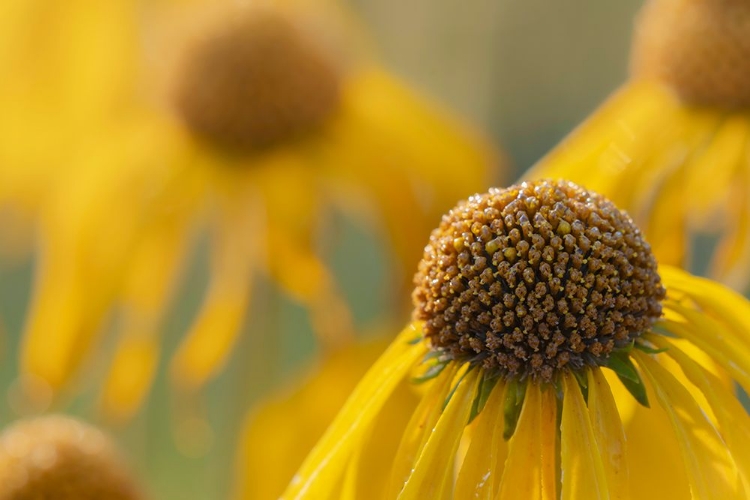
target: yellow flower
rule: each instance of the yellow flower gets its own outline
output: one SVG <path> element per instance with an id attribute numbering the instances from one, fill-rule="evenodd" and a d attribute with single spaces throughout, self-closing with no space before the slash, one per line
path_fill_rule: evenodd
<path id="1" fill-rule="evenodd" d="M 745 388 L 750 388 L 750 302 L 718 284 L 666 266 L 658 268 L 649 246 L 631 219 L 602 196 L 567 182 L 542 180 L 473 196 L 453 209 L 432 234 L 415 280 L 414 319 L 372 367 L 294 477 L 282 498 L 496 498 L 552 499 L 627 498 L 630 487 L 640 498 L 678 498 L 746 498 L 750 443 L 750 420 L 725 377 L 727 372 Z M 379 421 L 388 416 L 388 403 L 397 387 L 422 383 L 422 394 L 407 425 L 388 429 L 402 440 L 387 475 L 374 477 L 364 465 Z M 637 484 L 649 472 L 664 481 L 657 497 Z M 648 472 L 642 466 L 654 457 L 677 459 Z M 664 445 L 655 450 L 648 440 Z"/>
<path id="2" fill-rule="evenodd" d="M 309 310 L 314 328 L 324 344 L 337 345 L 350 334 L 348 309 L 319 253 L 326 233 L 319 231 L 329 212 L 344 206 L 387 234 L 403 267 L 417 261 L 423 236 L 451 199 L 469 193 L 485 180 L 493 155 L 479 139 L 369 60 L 351 60 L 343 43 L 331 48 L 336 23 L 319 23 L 324 3 L 280 4 L 261 7 L 233 6 L 188 16 L 200 26 L 184 30 L 184 42 L 164 34 L 169 48 L 182 47 L 168 65 L 159 56 L 169 51 L 148 52 L 158 67 L 167 66 L 163 100 L 143 96 L 165 72 L 150 68 L 146 56 L 128 76 L 132 82 L 120 100 L 129 103 L 74 150 L 75 172 L 46 204 L 42 221 L 40 266 L 22 352 L 23 375 L 43 380 L 56 392 L 65 387 L 91 352 L 107 315 L 117 310 L 119 343 L 104 387 L 103 406 L 112 416 L 126 418 L 138 408 L 151 382 L 159 356 L 161 322 L 174 288 L 200 233 L 208 231 L 211 249 L 210 281 L 203 304 L 170 366 L 174 378 L 183 388 L 197 389 L 220 369 L 231 350 L 250 303 L 252 278 L 265 273 Z M 141 43 L 151 49 L 161 22 L 143 31 Z"/>
<path id="3" fill-rule="evenodd" d="M 660 262 L 683 266 L 690 266 L 694 234 L 719 235 L 710 270 L 711 276 L 737 289 L 743 290 L 750 280 L 750 163 L 747 152 L 750 129 L 750 3 L 739 0 L 649 0 L 639 16 L 632 51 L 632 78 L 582 125 L 527 174 L 527 178 L 554 177 L 571 180 L 606 195 L 633 216 L 646 233 Z"/>
<path id="4" fill-rule="evenodd" d="M 48 416 L 18 422 L 10 426 L 0 434 L 0 500 L 19 500 L 49 498 L 64 500 L 137 500 L 145 498 L 133 480 L 110 439 L 100 431 L 88 425 L 70 418 L 61 416 Z"/>

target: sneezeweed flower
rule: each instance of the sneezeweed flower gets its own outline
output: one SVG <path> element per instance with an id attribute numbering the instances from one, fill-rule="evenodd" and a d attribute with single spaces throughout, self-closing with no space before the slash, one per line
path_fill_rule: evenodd
<path id="1" fill-rule="evenodd" d="M 180 388 L 197 389 L 220 369 L 231 350 L 250 303 L 252 278 L 267 273 L 286 293 L 309 309 L 313 326 L 323 344 L 336 346 L 349 337 L 349 312 L 319 251 L 325 237 L 319 228 L 340 202 L 369 213 L 391 238 L 396 253 L 405 263 L 418 258 L 420 243 L 413 235 L 425 234 L 444 201 L 472 191 L 485 177 L 492 157 L 481 141 L 370 61 L 339 60 L 326 43 L 330 26 L 309 23 L 294 7 L 280 2 L 262 6 L 228 7 L 221 14 L 205 16 L 177 52 L 164 102 L 152 106 L 147 99 L 135 99 L 130 114 L 81 158 L 84 165 L 67 190 L 50 202 L 42 230 L 43 252 L 22 355 L 24 373 L 46 381 L 56 392 L 65 387 L 90 353 L 107 314 L 118 310 L 120 341 L 113 358 L 102 401 L 110 416 L 126 418 L 140 406 L 158 364 L 161 321 L 197 233 L 210 233 L 210 281 L 203 304 L 172 362 L 171 371 Z"/>
<path id="2" fill-rule="evenodd" d="M 640 435 L 630 447 L 620 412 L 644 416 L 670 439 L 682 462 L 659 471 L 663 481 L 685 481 L 671 485 L 674 492 L 689 491 L 693 498 L 746 498 L 750 420 L 724 377 L 726 372 L 749 389 L 750 303 L 722 286 L 657 263 L 649 246 L 629 216 L 604 197 L 568 182 L 541 180 L 473 196 L 449 212 L 431 236 L 415 278 L 414 319 L 366 375 L 292 481 L 282 498 L 523 498 L 534 499 L 627 498 L 629 485 L 640 478 L 628 473 L 628 464 L 652 452 Z M 421 397 L 406 426 L 388 430 L 402 437 L 399 451 L 391 457 L 391 474 L 376 478 L 362 465 L 369 453 L 368 438 L 385 414 L 391 393 L 402 384 L 422 384 Z"/>
<path id="3" fill-rule="evenodd" d="M 145 497 L 130 474 L 110 439 L 97 429 L 69 417 L 57 416 L 48 416 L 18 422 L 10 426 L 0 434 L 0 500 L 26 500 L 48 498 L 63 500 L 141 500 Z"/>
<path id="4" fill-rule="evenodd" d="M 629 211 L 648 237 L 661 263 L 690 266 L 694 235 L 717 236 L 710 269 L 711 276 L 739 290 L 744 290 L 750 279 L 750 163 L 747 153 L 750 130 L 750 4 L 742 0 L 649 0 L 640 14 L 636 26 L 631 55 L 631 78 L 598 111 L 531 170 L 526 178 L 555 177 L 571 180 L 610 197 L 619 206 Z"/>

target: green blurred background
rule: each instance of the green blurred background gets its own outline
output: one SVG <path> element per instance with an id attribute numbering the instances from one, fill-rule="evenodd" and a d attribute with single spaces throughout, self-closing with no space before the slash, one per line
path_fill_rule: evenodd
<path id="1" fill-rule="evenodd" d="M 492 141 L 504 149 L 515 168 L 509 178 L 513 178 L 539 158 L 596 107 L 626 77 L 628 48 L 633 19 L 641 1 L 602 2 L 597 0 L 476 0 L 472 3 L 458 0 L 357 0 L 354 5 L 373 35 L 388 66 L 415 86 L 476 123 Z M 315 353 L 315 344 L 304 310 L 284 298 L 271 283 L 260 283 L 241 339 L 225 371 L 209 385 L 204 397 L 189 409 L 197 419 L 175 428 L 173 404 L 163 367 L 145 408 L 128 427 L 113 430 L 133 459 L 137 471 L 146 477 L 155 499 L 225 499 L 231 494 L 238 433 L 245 414 L 264 392 L 287 384 L 309 364 Z M 336 221 L 339 230 L 328 258 L 354 310 L 356 322 L 364 331 L 377 322 L 386 306 L 390 284 L 382 280 L 390 263 L 378 240 L 354 226 L 343 214 Z M 32 280 L 32 262 L 24 261 L 0 269 L 0 316 L 6 324 L 1 346 L 0 379 L 0 420 L 4 424 L 15 416 L 13 378 L 17 370 L 16 353 Z M 171 353 L 200 303 L 207 279 L 205 244 L 195 254 L 191 271 L 182 286 L 166 328 L 164 358 Z M 91 418 L 95 395 L 93 380 L 89 391 L 61 410 Z M 272 348 L 280 351 L 281 366 L 271 368 L 259 354 Z M 278 332 L 275 341 L 260 335 L 246 335 L 252 331 Z M 178 448 L 175 433 L 188 436 Z"/>

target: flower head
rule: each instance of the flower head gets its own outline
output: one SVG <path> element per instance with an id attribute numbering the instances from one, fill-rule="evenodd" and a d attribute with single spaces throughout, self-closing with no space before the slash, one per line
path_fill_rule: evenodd
<path id="1" fill-rule="evenodd" d="M 607 200 L 570 183 L 548 182 L 531 184 L 475 196 L 451 211 L 432 234 L 415 280 L 415 319 L 424 321 L 424 333 L 434 347 L 449 354 L 452 359 L 480 364 L 486 370 L 524 378 L 528 376 L 548 382 L 561 370 L 604 365 L 612 350 L 633 343 L 661 314 L 660 300 L 665 296 L 650 249 L 629 217 Z"/>
<path id="2" fill-rule="evenodd" d="M 632 435 L 635 448 L 627 446 L 632 412 L 666 430 L 668 446 L 680 459 L 679 474 L 664 470 L 664 481 L 684 481 L 674 488 L 709 498 L 745 498 L 749 471 L 744 460 L 750 440 L 750 419 L 734 393 L 729 377 L 750 388 L 750 361 L 747 357 L 750 302 L 716 284 L 668 267 L 657 268 L 649 247 L 628 216 L 604 197 L 567 182 L 540 180 L 474 196 L 451 211 L 433 233 L 416 277 L 415 319 L 372 367 L 290 484 L 283 498 L 384 496 L 388 498 L 528 498 L 532 499 L 627 498 L 630 490 L 629 465 L 650 451 L 639 435 Z M 365 438 L 386 414 L 390 394 L 402 384 L 423 384 L 419 403 L 412 407 L 409 424 L 391 430 L 402 437 L 388 477 L 373 477 L 361 464 L 371 451 Z M 545 285 L 545 294 L 529 293 L 528 286 Z M 546 262 L 552 270 L 541 271 Z"/>
<path id="3" fill-rule="evenodd" d="M 71 418 L 60 416 L 49 416 L 19 422 L 12 425 L 0 434 L 0 500 L 20 500 L 44 498 L 53 498 L 63 500 L 96 500 L 100 499 L 123 500 L 140 500 L 144 497 L 131 477 L 109 438 L 97 429 Z"/>
<path id="4" fill-rule="evenodd" d="M 527 179 L 546 177 L 568 179 L 607 196 L 630 213 L 648 238 L 659 262 L 690 268 L 696 266 L 694 255 L 696 236 L 715 241 L 710 266 L 710 276 L 742 291 L 750 282 L 750 191 L 750 163 L 746 154 L 750 135 L 750 4 L 741 0 L 649 0 L 643 8 L 636 25 L 631 57 L 631 78 L 592 116 L 526 174 Z"/>
<path id="5" fill-rule="evenodd" d="M 106 126 L 86 115 L 87 142 L 70 142 L 72 169 L 67 183 L 44 203 L 39 268 L 22 347 L 22 372 L 47 383 L 57 395 L 89 360 L 108 316 L 120 311 L 115 329 L 119 339 L 102 395 L 103 409 L 114 418 L 128 418 L 139 408 L 157 371 L 163 319 L 198 236 L 207 233 L 210 246 L 210 278 L 203 303 L 172 360 L 170 373 L 178 386 L 189 391 L 200 389 L 227 361 L 245 320 L 256 278 L 265 275 L 309 311 L 311 324 L 322 344 L 331 348 L 349 341 L 352 328 L 348 307 L 324 259 L 326 233 L 320 231 L 331 213 L 345 208 L 372 232 L 384 231 L 404 268 L 416 262 L 432 222 L 452 200 L 471 192 L 484 182 L 494 157 L 480 139 L 363 56 L 357 63 L 341 60 L 325 41 L 340 23 L 311 23 L 306 8 L 274 3 L 262 7 L 226 4 L 221 16 L 195 14 L 198 36 L 185 35 L 172 65 L 155 56 L 171 83 L 163 100 L 150 93 L 153 79 L 146 55 L 139 52 L 140 37 L 151 41 L 137 15 L 127 16 L 130 38 L 121 41 L 143 72 L 128 72 L 126 89 L 113 100 L 130 104 L 116 115 L 97 109 Z M 321 18 L 334 3 L 313 8 Z M 397 265 L 392 280 L 400 278 Z"/>

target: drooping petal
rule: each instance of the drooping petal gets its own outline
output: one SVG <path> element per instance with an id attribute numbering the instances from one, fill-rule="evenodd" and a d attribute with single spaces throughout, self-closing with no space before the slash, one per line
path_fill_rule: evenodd
<path id="1" fill-rule="evenodd" d="M 603 463 L 603 456 L 600 454 L 590 416 L 577 381 L 573 375 L 567 373 L 563 378 L 563 402 L 561 426 L 561 436 L 562 500 L 572 500 L 581 498 L 602 500 L 610 498 L 610 487 L 607 483 L 607 477 Z"/>
<path id="2" fill-rule="evenodd" d="M 124 317 L 119 340 L 104 386 L 102 396 L 102 409 L 108 418 L 124 420 L 132 416 L 140 406 L 149 389 L 156 371 L 160 348 L 159 344 L 162 319 L 183 264 L 184 256 L 189 246 L 190 224 L 183 210 L 168 210 L 162 217 L 152 223 L 134 252 L 122 295 Z"/>
<path id="3" fill-rule="evenodd" d="M 593 432 L 598 447 L 611 499 L 624 499 L 629 498 L 629 476 L 627 467 L 626 448 L 626 441 L 623 426 L 609 384 L 600 369 L 590 369 L 588 377 L 588 406 Z"/>
<path id="4" fill-rule="evenodd" d="M 670 341 L 663 337 L 652 335 L 652 341 L 656 346 L 667 349 L 666 354 L 674 359 L 679 365 L 688 379 L 703 393 L 718 422 L 718 429 L 727 444 L 739 470 L 745 487 L 745 491 L 749 491 L 750 479 L 750 418 L 732 390 L 715 375 L 688 356 L 685 352 L 678 348 L 676 341 Z"/>
<path id="5" fill-rule="evenodd" d="M 432 431 L 422 451 L 415 464 L 412 472 L 399 496 L 399 500 L 415 500 L 425 498 L 433 498 L 437 500 L 446 500 L 452 498 L 454 463 L 456 452 L 469 416 L 473 400 L 475 396 L 479 379 L 477 370 L 471 370 L 457 382 L 458 385 Z"/>
<path id="6" fill-rule="evenodd" d="M 745 498 L 743 486 L 738 474 L 737 467 L 721 436 L 686 389 L 680 385 L 674 377 L 649 356 L 636 351 L 634 355 L 653 388 L 660 405 L 669 416 L 673 428 L 678 437 L 688 475 L 688 479 L 694 498 L 709 499 Z"/>
<path id="7" fill-rule="evenodd" d="M 469 498 L 481 500 L 491 500 L 495 497 L 508 451 L 507 444 L 503 438 L 503 415 L 504 385 L 499 383 L 494 388 L 482 411 L 476 418 L 471 431 L 471 438 L 468 449 L 458 475 L 454 494 L 455 498 Z"/>
<path id="8" fill-rule="evenodd" d="M 222 367 L 235 343 L 245 317 L 250 298 L 252 270 L 258 263 L 258 239 L 261 225 L 257 220 L 258 214 L 251 209 L 251 203 L 239 197 L 225 199 L 217 218 L 214 246 L 211 257 L 211 281 L 206 297 L 197 317 L 173 358 L 171 366 L 172 375 L 177 382 L 187 388 L 198 388 Z"/>
<path id="9" fill-rule="evenodd" d="M 419 334 L 415 325 L 411 325 L 404 330 L 383 355 L 370 369 L 319 442 L 309 455 L 281 499 L 325 498 L 333 491 L 341 477 L 351 453 L 361 442 L 380 409 L 398 384 L 425 353 L 426 348 L 422 342 L 411 343 Z"/>
<path id="10" fill-rule="evenodd" d="M 387 492 L 389 497 L 397 498 L 412 472 L 413 468 L 441 414 L 443 402 L 447 399 L 451 389 L 451 385 L 459 368 L 458 363 L 451 363 L 431 382 L 426 382 L 429 384 L 418 405 L 408 423 L 401 439 L 398 450 L 393 459 L 393 464 Z"/>
<path id="11" fill-rule="evenodd" d="M 510 500 L 520 498 L 532 500 L 553 500 L 557 499 L 556 433 L 556 414 L 557 410 L 554 392 L 551 388 L 544 391 L 536 384 L 530 384 L 527 389 L 523 406 L 516 429 L 509 443 L 508 453 L 500 484 L 500 489 L 496 498 L 500 500 Z"/>

